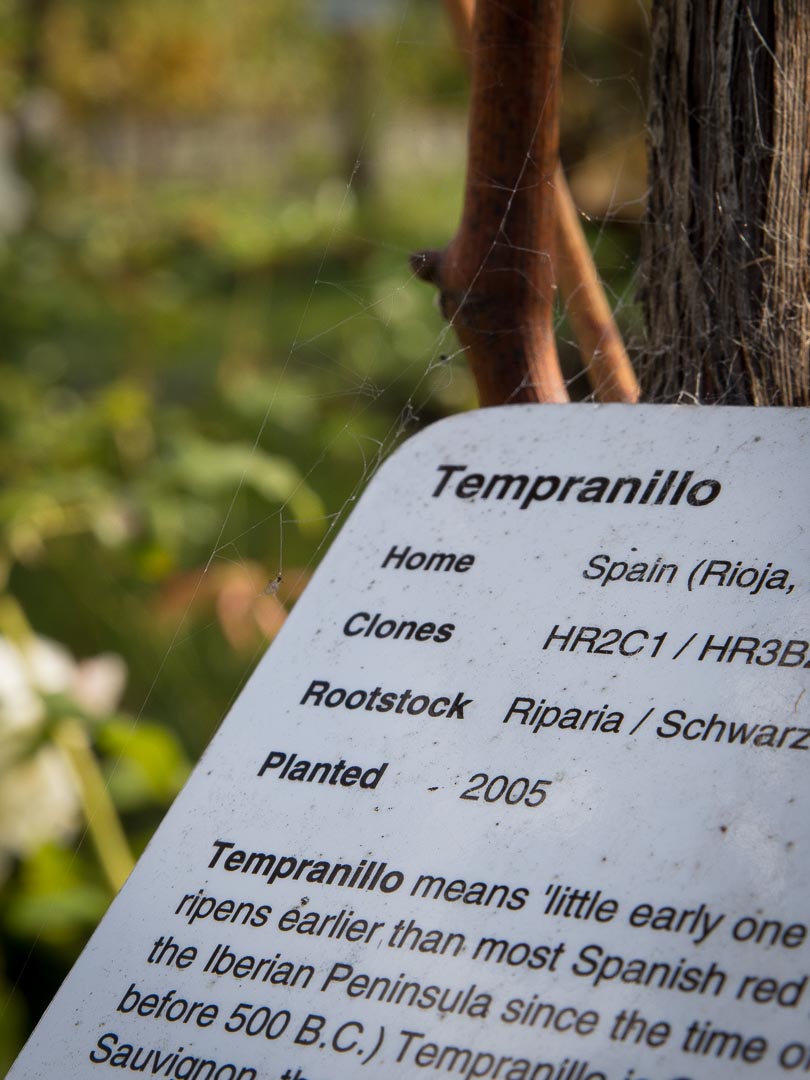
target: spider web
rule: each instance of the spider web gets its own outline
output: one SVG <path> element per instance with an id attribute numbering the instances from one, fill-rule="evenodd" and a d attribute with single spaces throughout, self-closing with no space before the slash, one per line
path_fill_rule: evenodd
<path id="1" fill-rule="evenodd" d="M 436 18 L 425 21 L 425 6 L 410 0 L 377 4 L 372 34 L 384 43 L 392 63 L 390 72 L 374 67 L 374 83 L 355 117 L 355 155 L 346 176 L 335 179 L 334 166 L 323 178 L 321 218 L 325 229 L 315 272 L 300 291 L 288 341 L 270 342 L 277 356 L 260 385 L 251 454 L 278 448 L 284 413 L 297 404 L 288 397 L 291 374 L 307 376 L 297 391 L 308 414 L 327 428 L 315 457 L 294 461 L 300 478 L 283 502 L 245 522 L 241 512 L 249 468 L 236 481 L 209 553 L 175 622 L 170 640 L 136 712 L 135 725 L 147 715 L 168 663 L 216 623 L 201 624 L 192 616 L 199 597 L 220 566 L 242 575 L 256 605 L 281 600 L 292 603 L 357 499 L 382 462 L 406 437 L 443 415 L 474 406 L 474 390 L 452 327 L 441 320 L 427 289 L 408 268 L 408 254 L 421 246 L 441 246 L 451 238 L 458 216 L 438 222 L 426 203 L 426 230 L 404 244 L 400 228 L 370 227 L 356 209 L 367 196 L 368 178 L 408 197 L 409 175 L 419 175 L 422 193 L 432 184 L 453 187 L 454 195 L 443 203 L 460 210 L 464 173 L 466 92 L 460 57 L 457 82 L 439 90 L 428 108 L 418 86 L 404 87 L 416 104 L 402 109 L 402 77 L 393 96 L 381 83 L 422 49 L 435 48 Z M 645 8 L 608 3 L 573 6 L 566 22 L 561 153 L 615 314 L 631 345 L 637 336 L 636 260 L 643 195 L 643 78 L 646 24 Z M 563 302 L 558 302 L 555 325 L 562 364 L 572 399 L 587 400 L 590 392 Z M 384 342 L 395 351 L 398 337 L 408 341 L 393 363 L 373 364 L 343 345 L 342 331 L 360 325 L 370 327 L 372 345 Z M 344 79 L 352 84 L 351 49 L 361 31 L 353 5 L 331 4 L 330 15 L 335 32 L 347 45 Z M 335 472 L 341 476 L 340 493 L 324 495 L 324 513 L 304 519 L 294 510 L 303 488 L 322 490 Z M 219 710 L 223 718 L 268 643 L 267 633 L 241 664 L 241 678 L 223 692 Z M 302 530 L 314 536 L 303 558 L 289 556 Z M 333 255 L 348 247 L 362 254 L 347 271 Z M 267 551 L 263 580 L 256 580 L 256 543 Z M 328 406 L 343 403 L 334 426 Z M 444 47 L 452 50 L 447 29 Z M 396 201 L 386 203 L 396 215 Z"/>
<path id="2" fill-rule="evenodd" d="M 408 256 L 418 244 L 399 246 L 383 235 L 357 232 L 351 213 L 357 176 L 386 156 L 385 119 L 374 108 L 362 125 L 358 156 L 343 189 L 315 275 L 303 299 L 295 335 L 274 378 L 279 388 L 290 370 L 307 368 L 339 376 L 339 385 L 319 398 L 345 396 L 353 400 L 351 416 L 325 444 L 315 461 L 301 463 L 302 483 L 310 481 L 339 444 L 349 439 L 356 449 L 355 460 L 344 469 L 351 489 L 324 519 L 324 534 L 299 572 L 305 579 L 358 496 L 382 462 L 403 439 L 439 416 L 474 406 L 474 389 L 452 326 L 434 313 L 422 348 L 403 358 L 398 372 L 387 378 L 354 365 L 350 352 L 318 348 L 322 341 L 348 323 L 370 320 L 385 326 L 413 311 L 413 296 L 426 290 L 407 267 Z M 571 184 L 587 208 L 581 213 L 610 304 L 631 348 L 638 342 L 639 314 L 636 306 L 638 229 L 644 203 L 642 158 L 644 93 L 640 80 L 646 61 L 647 12 L 642 4 L 620 17 L 606 4 L 608 28 L 592 17 L 586 5 L 575 5 L 569 13 L 564 35 L 565 91 L 584 112 L 583 99 L 601 95 L 609 102 L 603 111 L 567 123 L 563 107 L 562 155 L 572 159 Z M 344 4 L 335 0 L 326 5 L 333 24 L 353 26 L 373 10 L 390 38 L 393 58 L 430 45 L 419 20 L 424 10 L 412 0 L 393 0 L 383 5 Z M 245 564 L 240 545 L 257 530 L 277 537 L 278 562 L 263 592 L 275 595 L 285 576 L 284 538 L 288 530 L 301 524 L 290 511 L 290 498 L 276 510 L 252 522 L 247 529 L 232 531 L 230 510 L 226 513 L 204 572 L 221 560 Z M 449 139 L 439 142 L 435 132 L 425 131 L 410 167 L 416 172 L 425 168 L 427 154 L 440 154 L 444 167 L 435 182 L 455 181 L 460 211 L 465 157 L 466 92 L 447 95 L 453 110 Z M 381 296 L 375 279 L 333 278 L 325 271 L 331 251 L 341 243 L 396 254 L 402 266 Z M 554 327 L 572 401 L 593 398 L 568 319 L 564 300 L 559 300 Z M 382 435 L 372 436 L 361 429 L 361 421 L 404 384 L 407 396 Z M 327 291 L 341 299 L 340 318 L 307 334 L 303 329 L 316 298 Z M 271 391 L 252 446 L 258 450 L 273 423 L 279 395 Z M 605 72 L 593 73 L 593 52 L 601 48 L 614 54 Z M 424 238 L 440 245 L 450 239 L 457 221 L 448 219 L 443 235 Z M 596 139 L 593 134 L 605 113 L 613 118 Z M 182 642 L 182 618 L 172 647 Z M 243 486 L 241 481 L 233 492 L 232 510 Z"/>

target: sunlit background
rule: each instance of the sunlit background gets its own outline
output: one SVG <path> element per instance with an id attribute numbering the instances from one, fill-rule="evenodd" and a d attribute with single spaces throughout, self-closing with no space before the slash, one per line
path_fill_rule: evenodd
<path id="1" fill-rule="evenodd" d="M 0 1069 L 3 1073 L 69 968 L 268 641 L 273 637 L 350 505 L 385 453 L 419 426 L 475 404 L 471 382 L 426 288 L 407 269 L 408 252 L 445 243 L 455 231 L 463 185 L 467 85 L 465 66 L 436 0 L 0 0 L 0 876 Z M 566 14 L 562 156 L 621 327 L 631 343 L 637 338 L 636 259 L 644 193 L 643 105 L 647 41 L 646 6 L 621 0 L 583 0 Z M 559 311 L 559 343 L 574 396 L 587 394 L 563 310 Z"/>

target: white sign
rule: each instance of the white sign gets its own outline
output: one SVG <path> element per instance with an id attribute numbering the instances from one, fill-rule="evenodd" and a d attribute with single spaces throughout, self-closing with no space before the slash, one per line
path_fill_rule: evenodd
<path id="1" fill-rule="evenodd" d="M 436 425 L 406 444 L 380 470 L 13 1069 L 12 1080 L 103 1080 L 138 1073 L 178 1080 L 416 1080 L 705 1080 L 802 1076 L 810 1073 L 810 784 L 807 413 L 798 410 L 584 406 L 510 406 L 463 415 Z"/>

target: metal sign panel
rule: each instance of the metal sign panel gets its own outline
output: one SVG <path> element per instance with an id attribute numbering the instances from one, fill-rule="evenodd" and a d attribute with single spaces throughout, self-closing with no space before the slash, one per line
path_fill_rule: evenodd
<path id="1" fill-rule="evenodd" d="M 132 1072 L 183 1080 L 333 1080 L 435 1077 L 502 1080 L 688 1080 L 805 1075 L 810 1071 L 808 926 L 810 802 L 807 413 L 791 410 L 584 406 L 494 408 L 443 421 L 407 443 L 381 468 L 16 1064 L 12 1080 L 99 1080 Z"/>

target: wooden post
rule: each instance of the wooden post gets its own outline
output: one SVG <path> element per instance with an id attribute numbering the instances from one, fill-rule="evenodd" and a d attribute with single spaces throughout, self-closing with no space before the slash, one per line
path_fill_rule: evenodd
<path id="1" fill-rule="evenodd" d="M 658 0 L 654 3 L 650 124 L 650 194 L 645 242 L 645 283 L 643 298 L 648 335 L 648 356 L 641 378 L 651 400 L 810 406 L 810 24 L 806 0 Z"/>

